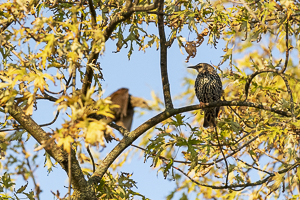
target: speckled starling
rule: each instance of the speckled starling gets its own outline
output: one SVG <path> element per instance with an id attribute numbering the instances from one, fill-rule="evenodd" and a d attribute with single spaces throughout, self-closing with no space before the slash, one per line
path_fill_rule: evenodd
<path id="1" fill-rule="evenodd" d="M 195 81 L 195 92 L 197 97 L 200 102 L 200 104 L 203 103 L 209 103 L 214 102 L 220 100 L 222 93 L 222 83 L 220 78 L 215 69 L 210 65 L 206 63 L 200 63 L 196 65 L 188 67 L 188 68 L 192 68 L 197 70 L 198 71 L 198 75 Z M 204 111 L 204 120 L 203 127 L 207 127 L 211 126 L 212 127 L 216 125 L 216 121 L 215 120 L 218 115 L 220 108 L 221 107 L 216 107 L 212 108 L 205 108 Z"/>

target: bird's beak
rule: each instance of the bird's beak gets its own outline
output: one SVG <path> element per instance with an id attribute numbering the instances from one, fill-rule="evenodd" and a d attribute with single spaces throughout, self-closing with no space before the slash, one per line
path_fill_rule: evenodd
<path id="1" fill-rule="evenodd" d="M 186 67 L 189 68 L 196 69 L 196 66 L 188 66 L 190 67 Z"/>

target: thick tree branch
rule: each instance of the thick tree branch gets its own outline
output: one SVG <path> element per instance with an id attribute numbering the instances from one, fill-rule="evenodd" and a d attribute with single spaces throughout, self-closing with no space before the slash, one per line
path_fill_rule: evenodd
<path id="1" fill-rule="evenodd" d="M 173 108 L 173 105 L 171 97 L 169 79 L 168 81 L 167 61 L 167 47 L 165 35 L 164 24 L 164 15 L 160 14 L 158 14 L 158 27 L 160 39 L 160 59 L 161 77 L 162 81 L 163 91 L 165 106 L 167 110 Z M 164 11 L 163 9 L 164 7 L 164 0 L 159 0 L 158 12 L 161 13 L 165 12 Z"/>
<path id="2" fill-rule="evenodd" d="M 96 26 L 96 22 L 97 24 L 96 19 L 96 13 L 94 8 L 93 1 L 92 0 L 88 0 L 89 4 L 90 14 L 91 12 L 92 27 L 95 28 Z"/>
<path id="3" fill-rule="evenodd" d="M 85 95 L 86 95 L 87 92 L 91 85 L 93 77 L 93 69 L 91 65 L 96 65 L 97 60 L 99 56 L 99 52 L 95 52 L 95 50 L 93 50 L 90 55 L 86 66 L 86 70 L 83 82 L 82 89 L 82 94 Z M 89 6 L 91 15 L 92 23 L 92 29 L 95 29 L 96 27 L 97 22 L 96 21 L 96 14 L 92 0 L 89 0 Z M 92 44 L 92 47 L 95 43 L 95 39 L 94 38 L 91 44 Z"/>
<path id="4" fill-rule="evenodd" d="M 120 154 L 129 146 L 140 136 L 152 127 L 174 115 L 185 112 L 195 110 L 212 107 L 223 106 L 241 106 L 252 107 L 265 110 L 284 116 L 290 117 L 293 115 L 289 112 L 281 111 L 282 110 L 277 110 L 268 106 L 263 106 L 265 105 L 250 102 L 224 101 L 220 101 L 216 102 L 200 105 L 196 105 L 184 107 L 176 109 L 170 109 L 163 112 L 155 116 L 148 120 L 133 131 L 123 137 L 123 138 L 117 145 L 106 157 L 97 168 L 94 174 L 93 174 L 88 182 L 92 184 L 101 180 L 102 176 L 105 174 L 109 167 Z M 264 134 L 263 132 L 259 135 Z"/>
<path id="5" fill-rule="evenodd" d="M 35 138 L 38 143 L 42 145 L 48 143 L 52 140 L 50 136 L 29 116 L 24 113 L 21 108 L 15 105 L 8 106 L 4 109 L 7 109 L 9 114 L 30 134 Z M 90 197 L 95 196 L 94 192 L 91 187 L 88 186 L 80 167 L 78 162 L 74 150 L 71 154 L 72 158 L 71 166 L 72 170 L 72 184 L 75 194 L 80 195 L 81 199 L 94 199 Z M 45 151 L 60 164 L 63 169 L 67 172 L 68 170 L 68 154 L 59 147 L 53 142 L 49 144 L 44 146 Z M 88 196 L 88 198 L 85 197 Z"/>

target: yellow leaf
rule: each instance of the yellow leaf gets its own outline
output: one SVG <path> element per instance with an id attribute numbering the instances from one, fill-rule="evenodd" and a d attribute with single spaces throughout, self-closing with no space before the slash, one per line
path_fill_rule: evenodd
<path id="1" fill-rule="evenodd" d="M 70 151 L 71 143 L 75 141 L 74 140 L 71 136 L 68 136 L 64 138 L 59 138 L 57 146 L 59 147 L 63 145 L 63 149 L 69 153 L 70 153 Z"/>
<path id="2" fill-rule="evenodd" d="M 46 155 L 46 159 L 45 166 L 47 166 L 48 172 L 52 167 L 53 165 L 49 154 L 47 152 Z"/>
<path id="3" fill-rule="evenodd" d="M 104 137 L 104 132 L 106 128 L 106 124 L 104 123 L 100 120 L 101 121 L 97 121 L 89 123 L 86 134 L 85 139 L 86 142 L 93 145 L 93 144 L 100 143 L 100 145 L 105 146 Z"/>
<path id="4" fill-rule="evenodd" d="M 298 181 L 300 181 L 300 167 L 297 167 L 297 173 Z"/>
<path id="5" fill-rule="evenodd" d="M 285 175 L 284 173 L 282 174 L 277 173 L 279 172 L 275 172 L 275 176 L 272 177 L 270 181 L 270 182 L 272 181 L 276 181 L 270 186 L 268 186 L 268 187 L 271 192 L 277 190 L 282 182 L 284 181 L 284 177 Z"/>

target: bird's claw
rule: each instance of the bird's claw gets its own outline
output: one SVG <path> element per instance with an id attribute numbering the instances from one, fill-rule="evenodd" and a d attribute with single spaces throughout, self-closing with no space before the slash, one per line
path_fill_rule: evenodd
<path id="1" fill-rule="evenodd" d="M 206 104 L 202 102 L 200 102 L 200 108 L 203 108 Z"/>

